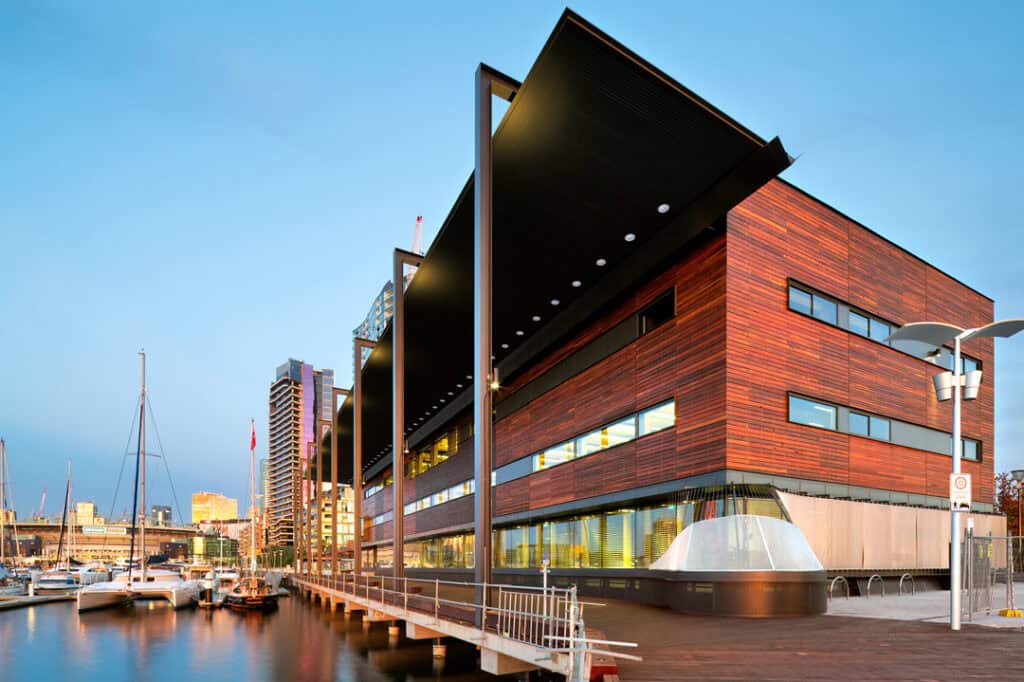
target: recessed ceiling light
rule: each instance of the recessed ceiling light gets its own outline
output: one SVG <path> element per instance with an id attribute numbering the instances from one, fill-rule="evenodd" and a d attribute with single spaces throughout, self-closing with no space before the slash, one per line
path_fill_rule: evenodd
<path id="1" fill-rule="evenodd" d="M 664 214 L 668 213 L 670 209 L 670 205 L 666 203 L 658 204 L 657 210 L 659 214 Z"/>
<path id="2" fill-rule="evenodd" d="M 523 336 L 524 334 L 525 333 L 521 330 L 516 330 L 516 332 L 515 332 L 517 336 Z"/>
<path id="3" fill-rule="evenodd" d="M 560 301 L 557 299 L 552 299 L 550 303 L 551 303 L 552 306 L 556 306 L 560 304 Z"/>
<path id="4" fill-rule="evenodd" d="M 443 398 L 440 398 L 439 401 L 440 403 L 444 403 L 447 401 Z"/>
<path id="5" fill-rule="evenodd" d="M 466 379 L 468 380 L 472 380 L 472 375 L 466 375 Z"/>
<path id="6" fill-rule="evenodd" d="M 448 394 L 449 396 L 453 396 L 455 394 L 451 391 L 449 391 Z"/>
<path id="7" fill-rule="evenodd" d="M 431 409 L 435 410 L 439 408 L 438 407 L 437 405 L 433 405 Z"/>
<path id="8" fill-rule="evenodd" d="M 607 263 L 606 259 L 602 258 L 598 258 L 595 262 L 598 267 L 602 267 L 606 265 Z"/>
<path id="9" fill-rule="evenodd" d="M 574 288 L 578 288 L 582 286 L 582 282 L 579 280 L 575 280 L 571 283 Z"/>
<path id="10" fill-rule="evenodd" d="M 463 384 L 459 383 L 457 385 L 456 383 L 456 388 L 463 388 Z"/>
<path id="11" fill-rule="evenodd" d="M 502 343 L 500 348 L 507 349 L 509 348 L 509 344 L 505 343 Z"/>
<path id="12" fill-rule="evenodd" d="M 633 233 L 627 233 L 624 237 L 625 241 L 628 242 L 632 242 L 636 239 L 636 235 Z"/>
<path id="13" fill-rule="evenodd" d="M 539 322 L 541 319 L 541 317 L 537 315 L 535 315 L 531 317 L 534 322 Z"/>

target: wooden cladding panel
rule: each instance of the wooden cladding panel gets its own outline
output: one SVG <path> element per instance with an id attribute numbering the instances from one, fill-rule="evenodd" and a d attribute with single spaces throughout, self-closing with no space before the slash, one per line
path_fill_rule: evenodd
<path id="1" fill-rule="evenodd" d="M 405 517 L 405 534 L 409 535 L 440 530 L 459 524 L 472 522 L 474 515 L 475 496 L 466 496 L 440 505 L 416 512 Z"/>
<path id="2" fill-rule="evenodd" d="M 794 392 L 945 431 L 951 430 L 951 406 L 935 401 L 930 378 L 941 369 L 887 347 L 787 309 L 787 281 L 791 278 L 896 324 L 925 320 L 949 321 L 964 326 L 975 326 L 992 320 L 992 302 L 781 181 L 772 181 L 729 213 L 727 240 L 727 458 L 729 468 L 907 492 L 947 496 L 950 457 L 788 423 L 787 392 Z M 980 341 L 963 350 L 982 361 L 986 376 L 980 399 L 964 404 L 963 434 L 983 440 L 983 463 L 964 463 L 964 471 L 976 471 L 975 498 L 991 499 L 993 463 L 992 342 Z"/>
<path id="3" fill-rule="evenodd" d="M 496 491 L 496 514 L 524 511 L 524 498 L 532 509 L 669 480 L 696 473 L 724 468 L 725 352 L 725 239 L 724 235 L 708 240 L 692 253 L 643 286 L 627 302 L 580 333 L 567 347 L 577 348 L 648 304 L 670 287 L 675 289 L 676 317 L 499 421 L 496 427 L 496 463 L 497 467 L 581 434 L 619 417 L 668 399 L 676 399 L 677 422 L 675 428 L 499 486 Z M 548 368 L 567 355 L 561 350 L 537 365 Z M 518 382 L 507 389 L 514 392 Z"/>

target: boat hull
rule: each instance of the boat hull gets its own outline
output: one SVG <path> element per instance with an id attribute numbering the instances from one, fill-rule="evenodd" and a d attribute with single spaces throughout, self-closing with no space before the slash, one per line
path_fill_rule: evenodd
<path id="1" fill-rule="evenodd" d="M 228 595 L 224 600 L 224 606 L 232 610 L 239 611 L 251 611 L 268 612 L 277 609 L 277 595 L 264 595 L 250 596 Z"/>
<path id="2" fill-rule="evenodd" d="M 85 590 L 78 591 L 77 598 L 78 612 L 83 612 L 121 606 L 131 603 L 135 598 L 135 594 L 122 589 L 102 590 Z"/>

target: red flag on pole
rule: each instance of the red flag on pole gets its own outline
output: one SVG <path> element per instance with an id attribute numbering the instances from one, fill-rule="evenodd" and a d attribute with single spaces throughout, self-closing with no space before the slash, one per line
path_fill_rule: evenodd
<path id="1" fill-rule="evenodd" d="M 254 451 L 256 446 L 256 438 L 255 431 L 254 420 L 252 420 L 251 437 L 251 442 L 250 447 L 251 451 Z"/>

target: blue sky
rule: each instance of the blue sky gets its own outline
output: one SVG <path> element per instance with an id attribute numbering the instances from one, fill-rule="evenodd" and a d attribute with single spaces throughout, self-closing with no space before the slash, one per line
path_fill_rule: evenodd
<path id="1" fill-rule="evenodd" d="M 266 452 L 267 390 L 276 366 L 291 356 L 338 370 L 339 384 L 351 381 L 351 333 L 389 273 L 389 249 L 410 243 L 415 216 L 423 214 L 428 244 L 471 170 L 472 74 L 481 60 L 522 79 L 563 9 L 556 3 L 228 3 L 53 3 L 0 3 L 0 356 L 0 433 L 7 441 L 16 505 L 24 516 L 48 487 L 47 511 L 56 511 L 67 458 L 74 459 L 76 496 L 109 510 L 138 392 L 138 348 L 149 353 L 149 386 L 178 498 L 187 507 L 190 493 L 203 488 L 247 498 L 249 417 L 257 420 L 258 454 Z M 799 160 L 783 176 L 996 300 L 996 317 L 1024 316 L 1020 214 L 1024 43 L 1018 39 L 1024 12 L 1016 3 L 781 3 L 581 2 L 572 8 L 764 137 L 779 135 Z M 997 344 L 996 470 L 1024 467 L 1024 339 Z M 153 476 L 150 501 L 172 502 L 165 476 Z M 116 512 L 129 502 L 122 489 Z"/>

